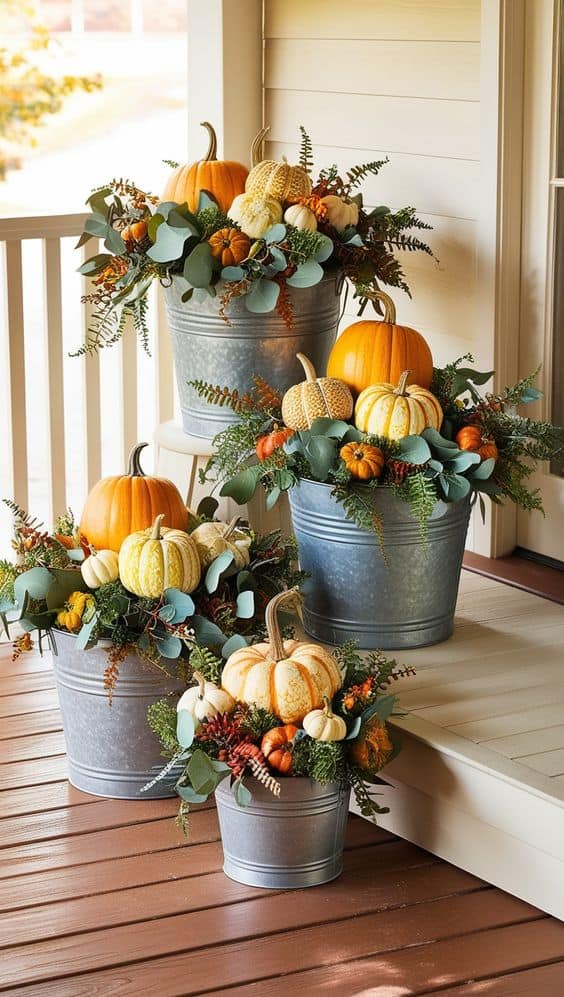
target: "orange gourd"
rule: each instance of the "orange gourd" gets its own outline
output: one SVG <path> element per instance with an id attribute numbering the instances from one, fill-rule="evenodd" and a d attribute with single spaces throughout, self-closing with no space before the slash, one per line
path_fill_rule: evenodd
<path id="1" fill-rule="evenodd" d="M 214 258 L 218 259 L 223 267 L 236 265 L 246 258 L 249 252 L 251 243 L 249 237 L 238 229 L 234 228 L 223 228 L 214 233 L 208 240 Z"/>
<path id="2" fill-rule="evenodd" d="M 261 750 L 270 767 L 284 774 L 288 774 L 292 771 L 293 761 L 292 751 L 294 738 L 298 732 L 298 726 L 287 724 L 272 729 L 263 736 L 261 743 Z"/>
<path id="3" fill-rule="evenodd" d="M 163 201 L 174 201 L 180 204 L 186 202 L 191 212 L 197 211 L 200 193 L 205 190 L 212 195 L 223 212 L 227 212 L 235 197 L 244 191 L 248 172 L 247 168 L 239 162 L 217 160 L 217 136 L 210 122 L 202 122 L 202 126 L 208 130 L 210 138 L 209 148 L 204 159 L 191 164 L 181 166 L 174 170 L 167 182 L 163 195 Z"/>
<path id="4" fill-rule="evenodd" d="M 267 459 L 277 449 L 281 448 L 286 441 L 293 436 L 294 431 L 288 428 L 284 428 L 280 429 L 276 428 L 271 432 L 262 436 L 257 440 L 256 447 L 256 453 L 260 461 Z"/>
<path id="5" fill-rule="evenodd" d="M 125 475 L 113 476 L 102 479 L 90 491 L 81 517 L 80 532 L 90 546 L 97 550 L 112 550 L 118 552 L 124 539 L 132 533 L 149 528 L 160 513 L 164 514 L 162 524 L 173 529 L 186 530 L 188 522 L 188 511 L 180 493 L 174 484 L 167 479 L 145 475 L 140 466 L 139 453 L 148 443 L 136 444 L 130 453 L 128 471 Z"/>
<path id="6" fill-rule="evenodd" d="M 384 466 L 385 459 L 382 450 L 378 447 L 369 444 L 353 442 L 343 446 L 340 451 L 340 455 L 353 478 L 363 481 L 373 480 L 380 477 Z"/>
<path id="7" fill-rule="evenodd" d="M 463 450 L 475 452 L 479 454 L 482 460 L 490 458 L 497 459 L 499 455 L 498 449 L 494 439 L 487 436 L 482 428 L 476 425 L 463 426 L 456 435 L 455 440 L 459 447 Z"/>
<path id="8" fill-rule="evenodd" d="M 380 383 L 397 384 L 403 371 L 410 370 L 409 383 L 415 383 L 429 389 L 433 374 L 433 363 L 431 351 L 424 337 L 414 329 L 396 324 L 395 306 L 391 298 L 382 291 L 370 292 L 370 298 L 381 301 L 384 306 L 384 320 L 361 320 L 347 327 L 336 341 L 330 355 L 327 368 L 327 376 L 340 379 L 348 385 L 352 392 L 358 394 L 367 387 Z"/>

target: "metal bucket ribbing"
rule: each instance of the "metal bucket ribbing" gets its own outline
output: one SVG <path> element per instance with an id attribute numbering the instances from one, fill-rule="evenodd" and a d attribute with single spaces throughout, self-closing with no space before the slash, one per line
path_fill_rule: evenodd
<path id="1" fill-rule="evenodd" d="M 215 791 L 224 855 L 224 871 L 231 879 L 253 886 L 276 889 L 309 887 L 330 881 L 340 875 L 350 793 L 349 787 L 334 783 L 323 786 L 308 778 L 281 778 L 281 795 L 277 798 L 254 778 L 246 783 L 252 794 L 252 804 L 244 808 L 238 806 L 226 779 Z"/>
<path id="2" fill-rule="evenodd" d="M 259 375 L 283 393 L 293 384 L 303 380 L 303 371 L 295 356 L 300 351 L 309 357 L 320 374 L 324 375 L 329 354 L 336 336 L 340 310 L 341 276 L 329 272 L 318 285 L 309 288 L 288 290 L 293 310 L 293 329 L 288 329 L 278 313 L 254 314 L 248 311 L 242 297 L 232 299 L 227 309 L 230 325 L 219 316 L 221 285 L 217 287 L 218 295 L 201 303 L 190 301 L 183 303 L 180 298 L 188 286 L 182 277 L 175 277 L 170 287 L 164 291 L 184 430 L 188 434 L 210 439 L 237 419 L 231 408 L 211 405 L 199 397 L 188 381 L 199 380 L 238 390 L 241 394 L 251 389 L 253 373 Z"/>
<path id="3" fill-rule="evenodd" d="M 427 545 L 421 543 L 419 523 L 412 515 L 408 505 L 394 495 L 391 489 L 383 487 L 374 493 L 374 501 L 383 523 L 383 544 L 388 560 L 386 565 L 375 533 L 362 531 L 346 517 L 343 509 L 331 495 L 331 485 L 303 480 L 289 494 L 293 528 L 298 542 L 300 567 L 311 575 L 303 587 L 306 594 L 304 620 L 307 633 L 327 643 L 338 645 L 355 638 L 363 649 L 395 649 L 419 647 L 444 641 L 452 634 L 455 608 L 470 510 L 469 500 L 452 503 L 437 502 L 427 526 Z"/>
<path id="4" fill-rule="evenodd" d="M 132 654 L 121 663 L 111 708 L 103 682 L 103 673 L 108 664 L 107 647 L 98 646 L 86 651 L 75 649 L 76 637 L 56 630 L 52 634 L 53 663 L 67 751 L 69 780 L 77 789 L 99 796 L 123 799 L 163 798 L 173 796 L 176 777 L 172 774 L 145 793 L 140 793 L 141 788 L 157 774 L 165 764 L 158 739 L 148 726 L 147 711 L 151 704 L 177 688 L 178 682 Z M 167 662 L 172 674 L 175 662 Z"/>

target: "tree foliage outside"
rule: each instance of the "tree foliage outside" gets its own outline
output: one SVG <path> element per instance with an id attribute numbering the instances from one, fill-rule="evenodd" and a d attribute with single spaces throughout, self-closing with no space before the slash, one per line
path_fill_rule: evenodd
<path id="1" fill-rule="evenodd" d="M 33 3 L 23 3 L 19 0 L 0 0 L 0 22 L 2 26 L 3 43 L 0 47 L 0 180 L 4 179 L 8 170 L 21 166 L 17 151 L 24 145 L 37 145 L 36 131 L 48 117 L 61 111 L 67 97 L 77 91 L 91 92 L 103 86 L 100 76 L 54 75 L 47 68 L 49 63 L 56 63 L 56 41 L 40 19 Z M 5 26 L 14 19 L 21 25 L 21 30 L 8 33 Z"/>

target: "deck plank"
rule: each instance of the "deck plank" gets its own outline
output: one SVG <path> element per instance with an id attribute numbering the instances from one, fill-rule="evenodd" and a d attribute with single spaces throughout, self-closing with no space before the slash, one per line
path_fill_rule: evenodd
<path id="1" fill-rule="evenodd" d="M 0 766 L 0 791 L 30 787 L 65 780 L 68 774 L 66 755 L 58 755 L 49 757 L 9 762 Z"/>
<path id="2" fill-rule="evenodd" d="M 53 731 L 36 735 L 13 738 L 4 740 L 0 746 L 0 765 L 13 762 L 50 757 L 65 754 L 65 743 L 63 731 Z"/>
<path id="3" fill-rule="evenodd" d="M 0 718 L 22 716 L 26 717 L 31 713 L 40 713 L 46 710 L 53 709 L 58 706 L 57 694 L 55 688 L 28 693 L 22 693 L 0 697 Z"/>
<path id="4" fill-rule="evenodd" d="M 34 736 L 44 733 L 62 730 L 62 726 L 60 714 L 57 703 L 57 708 L 43 710 L 35 713 L 23 714 L 2 718 L 0 725 L 0 741 L 27 736 Z M 0 743 L 0 754 L 3 747 Z"/>
<path id="5" fill-rule="evenodd" d="M 52 670 L 44 670 L 39 672 L 29 673 L 23 673 L 18 675 L 8 676 L 4 676 L 0 685 L 0 701 L 6 696 L 22 694 L 28 694 L 32 692 L 51 690 L 55 688 L 55 682 Z"/>

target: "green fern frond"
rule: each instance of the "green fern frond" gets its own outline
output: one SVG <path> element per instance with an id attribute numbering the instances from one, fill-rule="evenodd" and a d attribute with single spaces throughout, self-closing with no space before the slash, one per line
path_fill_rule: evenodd
<path id="1" fill-rule="evenodd" d="M 389 162 L 388 156 L 384 159 L 379 161 L 373 161 L 366 163 L 353 166 L 346 174 L 348 182 L 343 186 L 347 193 L 359 186 L 365 180 L 368 175 L 377 175 L 382 167 Z"/>
<path id="2" fill-rule="evenodd" d="M 44 523 L 25 511 L 19 504 L 12 500 L 4 498 L 3 502 L 11 512 L 14 519 L 14 527 L 17 531 L 23 527 L 35 530 L 40 530 L 44 529 Z"/>
<path id="3" fill-rule="evenodd" d="M 201 673 L 206 680 L 218 685 L 221 683 L 221 675 L 223 664 L 222 660 L 212 653 L 208 648 L 197 645 L 191 652 L 189 661 L 192 669 Z"/>
<path id="4" fill-rule="evenodd" d="M 419 521 L 420 535 L 422 545 L 426 546 L 427 540 L 427 530 L 428 522 L 438 499 L 436 487 L 431 479 L 427 478 L 424 473 L 420 472 L 412 475 L 408 475 L 399 486 L 393 486 L 395 491 L 399 498 L 408 503 L 413 516 Z"/>
<path id="5" fill-rule="evenodd" d="M 231 389 L 227 386 L 223 387 L 216 385 L 197 379 L 188 382 L 189 386 L 193 387 L 200 398 L 204 399 L 208 403 L 217 405 L 221 407 L 227 406 L 237 413 L 249 409 L 252 405 L 252 397 L 248 394 L 241 395 L 237 389 Z"/>
<path id="6" fill-rule="evenodd" d="M 313 149 L 311 140 L 303 125 L 299 126 L 301 135 L 301 139 L 299 155 L 299 164 L 310 176 L 313 168 Z"/>

